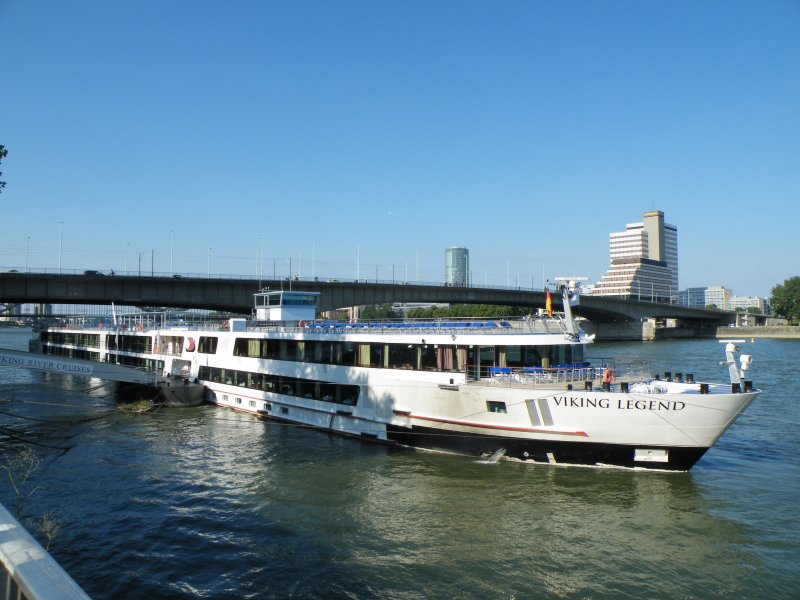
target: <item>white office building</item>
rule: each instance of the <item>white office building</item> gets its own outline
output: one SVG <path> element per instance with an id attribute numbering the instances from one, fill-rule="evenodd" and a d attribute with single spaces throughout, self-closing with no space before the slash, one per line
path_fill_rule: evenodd
<path id="1" fill-rule="evenodd" d="M 731 310 L 730 300 L 732 296 L 732 291 L 722 286 L 712 286 L 706 288 L 706 306 L 712 306 L 722 310 Z"/>
<path id="2" fill-rule="evenodd" d="M 729 304 L 732 311 L 747 311 L 747 309 L 754 308 L 758 310 L 762 314 L 769 314 L 769 305 L 765 298 L 763 298 L 752 296 L 731 296 Z"/>
<path id="3" fill-rule="evenodd" d="M 660 211 L 650 211 L 644 213 L 642 222 L 628 224 L 625 231 L 610 233 L 610 266 L 608 272 L 592 289 L 592 295 L 613 296 L 659 302 L 673 302 L 678 295 L 678 268 L 677 227 L 664 222 L 664 214 Z"/>

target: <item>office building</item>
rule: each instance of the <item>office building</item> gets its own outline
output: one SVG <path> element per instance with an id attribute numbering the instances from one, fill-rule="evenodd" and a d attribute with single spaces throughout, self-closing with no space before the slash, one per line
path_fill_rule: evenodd
<path id="1" fill-rule="evenodd" d="M 721 310 L 734 310 L 732 291 L 722 286 L 709 286 L 707 287 L 695 287 L 680 291 L 678 295 L 678 304 L 693 308 L 705 308 L 714 307 Z"/>
<path id="2" fill-rule="evenodd" d="M 445 284 L 452 286 L 469 286 L 469 251 L 466 247 L 450 247 L 446 249 L 445 256 Z"/>
<path id="3" fill-rule="evenodd" d="M 592 289 L 592 295 L 611 296 L 657 302 L 673 302 L 678 293 L 678 266 L 677 227 L 664 222 L 664 214 L 660 211 L 651 211 L 643 213 L 643 222 L 628 224 L 625 231 L 610 233 L 610 266 L 608 272 Z"/>

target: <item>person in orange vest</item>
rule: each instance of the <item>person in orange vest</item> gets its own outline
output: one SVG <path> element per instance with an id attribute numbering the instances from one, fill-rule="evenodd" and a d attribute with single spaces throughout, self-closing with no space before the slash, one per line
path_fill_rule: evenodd
<path id="1" fill-rule="evenodd" d="M 614 382 L 614 372 L 608 367 L 607 366 L 604 370 L 603 377 L 603 381 L 605 384 L 609 384 L 609 385 Z"/>

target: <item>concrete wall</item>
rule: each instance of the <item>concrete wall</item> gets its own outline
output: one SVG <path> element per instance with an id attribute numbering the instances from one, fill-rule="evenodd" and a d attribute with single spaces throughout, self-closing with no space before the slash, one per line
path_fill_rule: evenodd
<path id="1" fill-rule="evenodd" d="M 632 322 L 610 323 L 599 323 L 585 322 L 581 323 L 581 327 L 587 334 L 596 334 L 596 341 L 640 341 L 644 339 L 654 339 L 645 337 L 644 324 L 640 321 L 630 321 Z"/>
<path id="2" fill-rule="evenodd" d="M 597 341 L 649 341 L 665 339 L 677 339 L 710 338 L 719 337 L 717 327 L 706 325 L 695 325 L 683 323 L 679 326 L 671 327 L 657 327 L 652 320 L 612 323 L 607 324 L 586 322 L 581 323 L 582 329 L 590 334 L 594 333 Z M 750 334 L 737 333 L 741 336 Z"/>
<path id="3" fill-rule="evenodd" d="M 721 339 L 736 338 L 765 338 L 788 339 L 800 339 L 800 326 L 755 326 L 751 327 L 718 327 L 716 333 L 716 337 Z"/>

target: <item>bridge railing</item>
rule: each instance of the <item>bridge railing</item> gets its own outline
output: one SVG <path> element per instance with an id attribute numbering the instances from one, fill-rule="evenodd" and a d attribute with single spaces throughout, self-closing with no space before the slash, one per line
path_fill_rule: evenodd
<path id="1" fill-rule="evenodd" d="M 25 599 L 30 600 L 57 598 L 65 600 L 86 600 L 90 598 L 50 555 L 11 514 L 1 503 L 0 506 L 0 580 L 0 599 L 7 600 Z"/>

